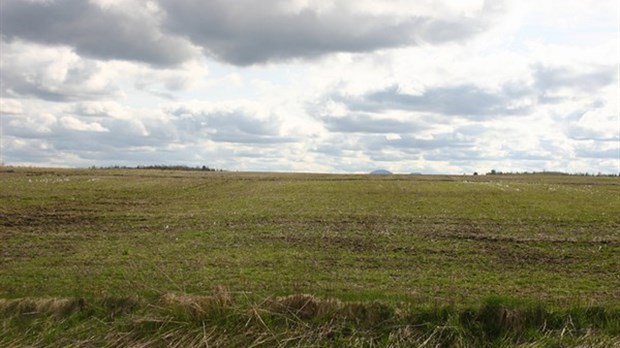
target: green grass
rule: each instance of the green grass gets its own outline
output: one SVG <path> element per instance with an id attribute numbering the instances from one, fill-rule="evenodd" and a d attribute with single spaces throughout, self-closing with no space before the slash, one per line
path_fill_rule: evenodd
<path id="1" fill-rule="evenodd" d="M 496 295 L 519 303 L 518 308 L 543 307 L 549 313 L 561 313 L 563 330 L 568 318 L 592 308 L 603 308 L 617 329 L 620 289 L 620 179 L 612 178 L 535 175 L 505 176 L 391 176 L 196 172 L 141 170 L 91 170 L 6 168 L 0 170 L 0 298 L 18 301 L 25 298 L 85 299 L 89 303 L 99 303 L 105 298 L 139 298 L 142 304 L 160 301 L 167 293 L 204 296 L 223 286 L 235 299 L 234 311 L 245 313 L 250 306 L 273 297 L 304 293 L 348 303 L 380 303 L 409 313 L 424 312 L 421 308 L 450 308 L 447 320 L 411 337 L 434 340 L 449 335 L 437 327 L 458 327 L 453 344 L 477 345 L 470 337 L 486 337 L 486 342 L 500 342 L 480 334 L 461 320 L 465 313 L 475 312 Z M 570 346 L 616 339 L 619 333 L 608 328 L 590 333 L 584 328 Z M 537 324 L 532 328 L 543 345 L 555 346 L 559 333 Z M 579 315 L 585 327 L 598 325 L 593 315 Z M 366 345 L 364 336 L 345 336 L 341 339 L 361 338 L 360 345 Z M 140 305 L 139 315 L 151 316 Z M 77 327 L 92 319 L 77 320 Z"/>
<path id="2" fill-rule="evenodd" d="M 348 302 L 299 294 L 283 297 L 271 297 L 259 302 L 249 301 L 247 297 L 233 296 L 220 287 L 211 295 L 167 294 L 156 300 L 149 301 L 136 297 L 108 297 L 88 300 L 81 298 L 29 298 L 0 301 L 0 314 L 3 319 L 3 334 L 0 338 L 0 346 L 48 346 L 52 347 L 137 346 L 193 347 L 204 346 L 279 346 L 288 347 L 311 346 L 360 346 L 401 347 L 422 346 L 491 347 L 525 346 L 529 347 L 566 346 L 609 347 L 620 344 L 620 311 L 596 307 L 552 311 L 539 303 L 517 302 L 513 300 L 493 297 L 487 299 L 477 306 L 458 308 L 448 305 L 434 306 L 405 303 L 387 303 L 378 301 Z"/>

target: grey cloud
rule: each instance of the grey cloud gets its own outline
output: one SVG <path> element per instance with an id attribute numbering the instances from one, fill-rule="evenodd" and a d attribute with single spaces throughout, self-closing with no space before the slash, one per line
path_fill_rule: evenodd
<path id="1" fill-rule="evenodd" d="M 126 149 L 150 147 L 158 147 L 173 143 L 177 138 L 177 131 L 167 122 L 160 120 L 152 119 L 146 122 L 130 119 L 117 119 L 106 116 L 81 116 L 73 114 L 61 114 L 57 115 L 47 114 L 43 115 L 28 113 L 23 115 L 11 115 L 5 117 L 4 126 L 4 134 L 15 138 L 46 141 L 55 149 L 69 152 L 80 151 L 113 151 L 117 149 Z M 70 123 L 65 122 L 66 118 L 70 118 L 83 125 L 83 129 L 72 127 Z"/>
<path id="2" fill-rule="evenodd" d="M 343 96 L 337 93 L 332 94 L 331 99 L 343 103 L 351 110 L 355 112 L 380 112 L 388 110 L 400 110 L 432 113 L 449 116 L 457 116 L 477 120 L 483 120 L 498 116 L 530 114 L 536 103 L 547 104 L 560 102 L 565 98 L 561 96 L 554 96 L 553 92 L 561 88 L 567 88 L 588 93 L 596 91 L 616 81 L 614 66 L 595 67 L 586 72 L 580 72 L 565 68 L 551 67 L 546 67 L 539 64 L 533 67 L 533 84 L 513 82 L 506 82 L 500 89 L 493 91 L 487 90 L 473 84 L 465 84 L 430 87 L 420 94 L 410 94 L 401 92 L 398 85 L 393 85 L 378 91 L 370 92 L 358 97 Z"/>
<path id="3" fill-rule="evenodd" d="M 380 135 L 357 135 L 354 142 L 340 147 L 332 143 L 315 148 L 314 152 L 328 156 L 334 160 L 346 158 L 356 159 L 356 163 L 361 159 L 369 159 L 369 163 L 388 162 L 398 162 L 416 160 L 455 162 L 460 161 L 464 163 L 475 161 L 483 161 L 489 159 L 483 152 L 476 148 L 474 140 L 462 139 L 446 133 L 439 133 L 428 139 L 418 137 L 413 135 L 403 136 L 399 139 L 389 139 Z M 361 171 L 369 171 L 373 166 L 367 164 Z M 351 170 L 351 164 L 347 163 L 348 170 Z M 334 162 L 329 164 L 338 168 Z"/>
<path id="4" fill-rule="evenodd" d="M 207 151 L 203 148 L 191 148 L 186 151 L 171 150 L 166 148 L 165 144 L 159 147 L 119 147 L 99 146 L 95 140 L 85 144 L 85 148 L 76 143 L 71 147 L 71 142 L 55 144 L 54 142 L 36 139 L 28 141 L 26 146 L 7 146 L 5 153 L 5 160 L 9 163 L 17 163 L 21 162 L 42 164 L 53 163 L 64 166 L 69 165 L 81 167 L 95 165 L 100 166 L 123 165 L 131 166 L 142 165 L 176 164 L 189 165 L 199 165 L 206 164 L 211 166 L 212 162 L 205 162 L 197 159 L 197 154 L 202 157 Z M 83 137 L 76 137 L 74 141 L 84 141 Z M 42 144 L 48 145 L 43 149 Z"/>
<path id="5" fill-rule="evenodd" d="M 125 165 L 178 163 L 187 165 L 210 164 L 201 162 L 196 156 L 209 151 L 203 147 L 196 147 L 198 141 L 183 143 L 184 150 L 179 150 L 180 131 L 169 120 L 151 119 L 140 121 L 136 119 L 116 119 L 108 116 L 104 109 L 99 112 L 92 112 L 87 117 L 73 114 L 57 116 L 48 115 L 48 119 L 42 120 L 35 115 L 26 115 L 12 116 L 4 122 L 5 149 L 4 153 L 7 163 L 29 162 L 34 163 L 56 163 L 64 165 Z M 108 131 L 100 132 L 67 128 L 60 120 L 67 115 L 86 123 L 97 122 Z M 46 124 L 38 129 L 32 125 L 40 124 L 44 120 Z"/>
<path id="6" fill-rule="evenodd" d="M 436 162 L 445 162 L 458 167 L 467 168 L 472 172 L 479 163 L 491 161 L 503 162 L 508 161 L 518 161 L 525 163 L 553 160 L 553 156 L 545 153 L 530 153 L 517 149 L 507 148 L 504 155 L 500 156 L 490 155 L 478 146 L 474 139 L 462 139 L 451 134 L 441 133 L 425 140 L 415 136 L 407 136 L 397 140 L 390 140 L 376 136 L 360 139 L 358 145 L 369 158 L 374 161 L 400 162 L 406 160 L 418 160 Z"/>
<path id="7" fill-rule="evenodd" d="M 100 123 L 110 131 L 93 135 L 100 143 L 108 144 L 113 147 L 159 147 L 175 142 L 178 136 L 177 131 L 170 123 L 162 120 L 150 120 L 141 122 L 137 120 L 127 120 L 106 118 Z"/>
<path id="8" fill-rule="evenodd" d="M 111 117 L 112 112 L 103 104 L 82 102 L 71 106 L 68 110 L 72 113 L 80 116 L 95 117 Z"/>
<path id="9" fill-rule="evenodd" d="M 3 160 L 10 164 L 23 162 L 30 163 L 48 163 L 53 156 L 58 153 L 52 148 L 50 148 L 45 140 L 35 139 L 25 139 L 18 136 L 5 135 L 3 137 Z"/>
<path id="10" fill-rule="evenodd" d="M 460 148 L 470 148 L 475 145 L 474 141 L 466 139 L 460 139 L 451 134 L 442 134 L 435 134 L 432 138 L 422 138 L 412 135 L 407 135 L 403 136 L 399 139 L 388 139 L 383 136 L 368 136 L 362 137 L 359 141 L 358 146 L 366 151 L 375 151 L 390 148 L 396 149 L 406 153 L 417 154 L 431 150 L 446 149 L 454 150 Z"/>
<path id="11" fill-rule="evenodd" d="M 249 113 L 240 110 L 228 112 L 222 111 L 193 111 L 182 108 L 168 111 L 169 118 L 125 118 L 121 119 L 112 117 L 106 107 L 79 103 L 66 109 L 71 113 L 67 114 L 40 116 L 36 115 L 6 115 L 4 133 L 15 138 L 45 141 L 50 144 L 50 150 L 68 153 L 79 153 L 81 157 L 95 159 L 99 157 L 104 161 L 108 157 L 102 153 L 116 153 L 125 151 L 146 153 L 163 151 L 172 144 L 181 144 L 185 146 L 195 145 L 207 140 L 224 143 L 260 145 L 267 146 L 295 142 L 296 139 L 282 135 L 280 129 L 280 121 L 274 118 L 260 119 Z M 64 117 L 70 117 L 85 126 L 81 129 L 73 129 L 62 121 Z M 96 123 L 98 127 L 85 127 Z M 266 150 L 261 149 L 261 155 Z"/>
<path id="12" fill-rule="evenodd" d="M 612 66 L 586 67 L 587 71 L 577 71 L 563 67 L 554 67 L 538 64 L 533 67 L 533 72 L 534 84 L 531 88 L 537 95 L 539 104 L 556 104 L 564 101 L 570 97 L 561 95 L 557 95 L 558 90 L 565 88 L 578 92 L 589 94 L 591 99 L 593 93 L 615 82 L 617 73 L 616 67 Z"/>
<path id="13" fill-rule="evenodd" d="M 335 52 L 366 52 L 380 49 L 416 45 L 423 43 L 437 44 L 450 41 L 460 41 L 471 37 L 484 30 L 485 26 L 484 21 L 467 18 L 442 19 L 426 17 L 413 17 L 405 19 L 399 19 L 391 17 L 356 14 L 341 6 L 331 10 L 319 12 L 311 9 L 305 9 L 298 12 L 287 11 L 283 9 L 285 2 L 280 0 L 248 0 L 240 2 L 234 2 L 219 0 L 210 1 L 188 0 L 161 0 L 160 4 L 167 14 L 165 23 L 168 29 L 180 35 L 186 35 L 196 44 L 202 46 L 207 53 L 216 58 L 237 65 L 247 65 L 298 58 L 311 58 Z"/>
<path id="14" fill-rule="evenodd" d="M 99 73 L 99 69 L 94 63 L 82 61 L 80 63 L 69 68 L 62 80 L 57 80 L 46 75 L 50 71 L 44 67 L 29 67 L 25 70 L 19 66 L 14 66 L 13 62 L 4 62 L 0 68 L 0 80 L 2 80 L 1 90 L 4 95 L 16 97 L 32 97 L 48 101 L 61 102 L 91 100 L 109 97 L 114 97 L 119 95 L 120 91 L 118 87 L 110 82 L 102 86 L 92 87 L 88 86 L 89 80 L 94 77 Z"/>
<path id="15" fill-rule="evenodd" d="M 472 123 L 474 124 L 469 124 L 461 126 L 455 129 L 455 134 L 460 134 L 465 137 L 471 137 L 469 138 L 481 136 L 490 130 L 485 126 L 483 124 L 477 123 Z"/>
<path id="16" fill-rule="evenodd" d="M 3 0 L 0 4 L 0 19 L 2 23 L 2 37 L 7 40 L 20 39 L 43 44 L 72 46 L 80 55 L 102 59 L 116 59 L 143 62 L 160 66 L 176 65 L 194 57 L 199 52 L 185 39 L 160 32 L 155 14 L 129 8 L 125 9 L 113 7 L 103 8 L 89 1 L 79 0 L 32 1 L 12 0 Z"/>
<path id="17" fill-rule="evenodd" d="M 395 119 L 387 118 L 374 118 L 367 115 L 358 114 L 341 117 L 328 116 L 321 118 L 329 131 L 338 132 L 385 133 L 410 133 L 427 128 L 424 126 L 414 122 L 406 122 Z"/>
<path id="18" fill-rule="evenodd" d="M 553 160 L 553 156 L 549 153 L 545 154 L 538 154 L 520 150 L 516 149 L 508 149 L 505 158 L 508 158 L 512 160 L 540 161 L 544 161 Z"/>
<path id="19" fill-rule="evenodd" d="M 199 45 L 205 54 L 225 62 L 240 66 L 300 58 L 312 58 L 335 52 L 367 52 L 380 49 L 466 40 L 485 30 L 488 25 L 486 16 L 492 16 L 492 11 L 482 10 L 477 18 L 464 17 L 444 18 L 422 17 L 397 18 L 392 16 L 356 13 L 341 2 L 329 10 L 319 11 L 308 8 L 295 12 L 285 8 L 291 4 L 281 0 L 210 1 L 194 0 L 160 0 L 153 2 L 158 8 L 154 9 L 140 2 L 101 6 L 85 0 L 61 0 L 39 1 L 5 0 L 0 3 L 2 37 L 7 40 L 20 39 L 43 44 L 72 46 L 79 55 L 102 59 L 116 59 L 143 62 L 157 66 L 177 65 L 201 54 Z"/>
<path id="20" fill-rule="evenodd" d="M 420 41 L 432 43 L 443 43 L 453 41 L 459 41 L 473 36 L 483 31 L 484 29 L 483 23 L 469 18 L 459 18 L 461 19 L 451 21 L 438 19 L 426 21 L 420 25 L 419 25 L 410 29 L 418 30 L 417 36 Z"/>
<path id="21" fill-rule="evenodd" d="M 312 152 L 324 154 L 335 157 L 342 157 L 343 155 L 343 149 L 339 146 L 334 145 L 330 144 L 321 144 L 316 146 L 311 149 Z"/>
<path id="22" fill-rule="evenodd" d="M 529 107 L 512 107 L 513 96 L 508 91 L 502 91 L 495 93 L 487 91 L 475 85 L 468 84 L 464 85 L 431 88 L 418 95 L 407 94 L 400 92 L 398 86 L 392 86 L 385 89 L 367 94 L 357 98 L 351 98 L 336 96 L 332 98 L 344 102 L 352 110 L 374 111 L 395 110 L 404 110 L 436 113 L 450 116 L 455 115 L 477 119 L 484 119 L 492 116 L 522 114 L 528 112 Z"/>
<path id="23" fill-rule="evenodd" d="M 430 139 L 424 139 L 413 136 L 405 136 L 400 139 L 390 140 L 385 140 L 382 144 L 387 146 L 404 149 L 413 150 L 428 150 L 442 148 L 449 148 L 453 149 L 458 148 L 467 148 L 474 145 L 472 141 L 455 138 L 452 134 L 439 134 Z"/>
<path id="24" fill-rule="evenodd" d="M 99 143 L 110 144 L 118 143 L 124 146 L 136 147 L 145 146 L 155 146 L 168 144 L 177 141 L 178 137 L 178 131 L 173 123 L 168 120 L 159 118 L 152 118 L 141 120 L 137 117 L 132 117 L 130 113 L 122 109 L 115 109 L 114 105 L 108 105 L 94 102 L 96 103 L 77 103 L 68 108 L 68 112 L 84 122 L 89 122 L 96 121 L 109 131 L 93 135 Z"/>
<path id="25" fill-rule="evenodd" d="M 471 165 L 471 162 L 475 162 L 491 160 L 498 159 L 485 155 L 476 149 L 470 148 L 460 148 L 447 150 L 444 148 L 438 149 L 424 153 L 423 158 L 429 161 L 444 161 L 452 163 L 463 163 L 467 165 Z"/>
<path id="26" fill-rule="evenodd" d="M 18 115 L 23 113 L 23 104 L 19 101 L 14 99 L 8 98 L 4 92 L 1 99 L 0 97 L 0 115 Z M 5 92 L 1 88 L 0 91 Z M 0 77 L 1 79 L 1 74 Z"/>
<path id="27" fill-rule="evenodd" d="M 589 92 L 593 92 L 612 83 L 616 80 L 616 67 L 611 66 L 597 67 L 586 72 L 577 72 L 567 68 L 551 67 L 539 64 L 533 67 L 533 73 L 535 81 L 535 87 L 542 92 L 553 91 L 563 87 Z"/>
<path id="28" fill-rule="evenodd" d="M 200 137 L 218 142 L 240 143 L 263 144 L 292 142 L 296 140 L 294 139 L 280 135 L 280 122 L 276 119 L 272 118 L 268 119 L 261 119 L 240 110 L 228 112 L 217 111 L 209 112 L 195 112 L 180 108 L 170 112 L 177 117 L 173 122 L 184 136 L 189 137 Z"/>
<path id="29" fill-rule="evenodd" d="M 51 133 L 50 127 L 45 125 L 41 126 L 37 126 L 32 120 L 25 120 L 24 122 L 16 121 L 14 117 L 5 117 L 3 128 L 3 136 L 20 138 L 23 139 L 43 139 Z"/>
<path id="30" fill-rule="evenodd" d="M 72 149 L 71 153 L 78 155 L 81 160 L 85 162 L 90 162 L 101 166 L 124 165 L 130 166 L 143 165 L 158 165 L 178 162 L 186 165 L 191 162 L 193 156 L 188 153 L 182 153 L 176 152 L 172 154 L 164 148 L 157 148 L 155 152 L 153 149 L 137 148 L 114 148 L 112 149 L 102 149 L 94 150 Z"/>
<path id="31" fill-rule="evenodd" d="M 323 154 L 336 158 L 341 157 L 355 157 L 355 154 L 359 152 L 363 149 L 363 146 L 359 144 L 357 137 L 353 136 L 350 137 L 342 134 L 340 135 L 331 135 L 329 139 L 320 142 L 314 145 L 311 149 L 312 152 Z"/>
<path id="32" fill-rule="evenodd" d="M 592 140 L 602 142 L 614 142 L 620 141 L 620 134 L 611 135 L 607 132 L 606 132 L 577 125 L 572 125 L 567 127 L 566 131 L 566 135 L 571 139 L 576 140 Z"/>
<path id="33" fill-rule="evenodd" d="M 620 147 L 615 147 L 617 148 L 605 149 L 580 148 L 576 149 L 575 153 L 577 157 L 585 158 L 608 159 L 615 159 L 620 160 Z"/>
<path id="34" fill-rule="evenodd" d="M 378 150 L 380 151 L 374 151 L 367 153 L 369 159 L 374 162 L 399 162 L 407 160 L 412 158 L 412 155 L 400 152 L 395 153 L 386 151 Z"/>

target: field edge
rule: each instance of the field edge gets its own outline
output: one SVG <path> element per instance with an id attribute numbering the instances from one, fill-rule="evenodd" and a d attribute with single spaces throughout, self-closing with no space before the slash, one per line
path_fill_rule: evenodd
<path id="1" fill-rule="evenodd" d="M 98 346 L 162 346 L 185 347 L 212 346 L 401 346 L 454 346 L 458 347 L 479 346 L 581 346 L 604 347 L 620 345 L 620 307 L 586 307 L 552 308 L 534 301 L 494 296 L 483 299 L 479 304 L 470 306 L 436 305 L 374 301 L 343 301 L 332 298 L 321 298 L 307 294 L 295 294 L 254 300 L 239 294 L 231 294 L 224 288 L 216 288 L 211 295 L 192 295 L 181 293 L 167 293 L 154 300 L 135 296 L 119 297 L 109 296 L 93 298 L 32 298 L 0 299 L 1 346 L 13 347 L 26 346 L 75 347 Z"/>

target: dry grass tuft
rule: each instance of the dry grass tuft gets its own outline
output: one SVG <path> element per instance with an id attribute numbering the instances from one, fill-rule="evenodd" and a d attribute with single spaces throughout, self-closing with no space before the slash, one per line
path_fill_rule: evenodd
<path id="1" fill-rule="evenodd" d="M 339 300 L 335 299 L 319 299 L 312 295 L 304 294 L 295 294 L 283 297 L 278 297 L 268 300 L 265 305 L 266 309 L 275 313 L 292 314 L 301 319 L 309 319 L 328 316 L 340 311 L 343 306 Z"/>
<path id="2" fill-rule="evenodd" d="M 265 309 L 274 313 L 291 314 L 300 319 L 328 318 L 349 321 L 351 321 L 362 327 L 369 328 L 383 323 L 394 318 L 395 312 L 393 308 L 380 302 L 350 302 L 344 303 L 336 299 L 320 299 L 312 295 L 304 294 L 296 294 L 283 297 L 278 297 L 268 300 L 265 305 Z"/>
<path id="3" fill-rule="evenodd" d="M 0 312 L 4 316 L 18 316 L 44 314 L 60 318 L 68 316 L 81 310 L 85 307 L 85 300 L 81 298 L 24 298 L 22 299 L 14 299 L 10 300 L 6 299 L 0 299 Z"/>
<path id="4" fill-rule="evenodd" d="M 167 308 L 171 308 L 175 310 L 180 310 L 187 313 L 193 318 L 199 319 L 211 316 L 218 316 L 232 307 L 234 302 L 232 297 L 226 288 L 219 287 L 214 290 L 212 295 L 192 295 L 168 293 L 161 296 L 159 302 L 162 307 Z"/>

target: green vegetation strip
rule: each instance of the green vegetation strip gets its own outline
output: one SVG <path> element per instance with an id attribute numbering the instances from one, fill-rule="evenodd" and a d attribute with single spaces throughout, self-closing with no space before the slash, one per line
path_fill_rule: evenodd
<path id="1" fill-rule="evenodd" d="M 168 293 L 155 300 L 132 297 L 109 297 L 91 300 L 79 298 L 32 298 L 0 300 L 1 328 L 0 347 L 31 346 L 62 347 L 162 346 L 173 347 L 236 346 L 240 347 L 355 346 L 431 346 L 471 347 L 500 346 L 574 346 L 607 347 L 620 345 L 620 309 L 608 309 L 600 307 L 558 309 L 552 310 L 540 304 L 522 302 L 494 297 L 487 299 L 477 306 L 461 307 L 441 305 L 432 306 L 379 302 L 345 302 L 335 299 L 324 299 L 302 294 L 269 298 L 255 303 L 240 295 L 234 296 L 222 288 L 217 288 L 212 295 L 197 296 Z"/>

